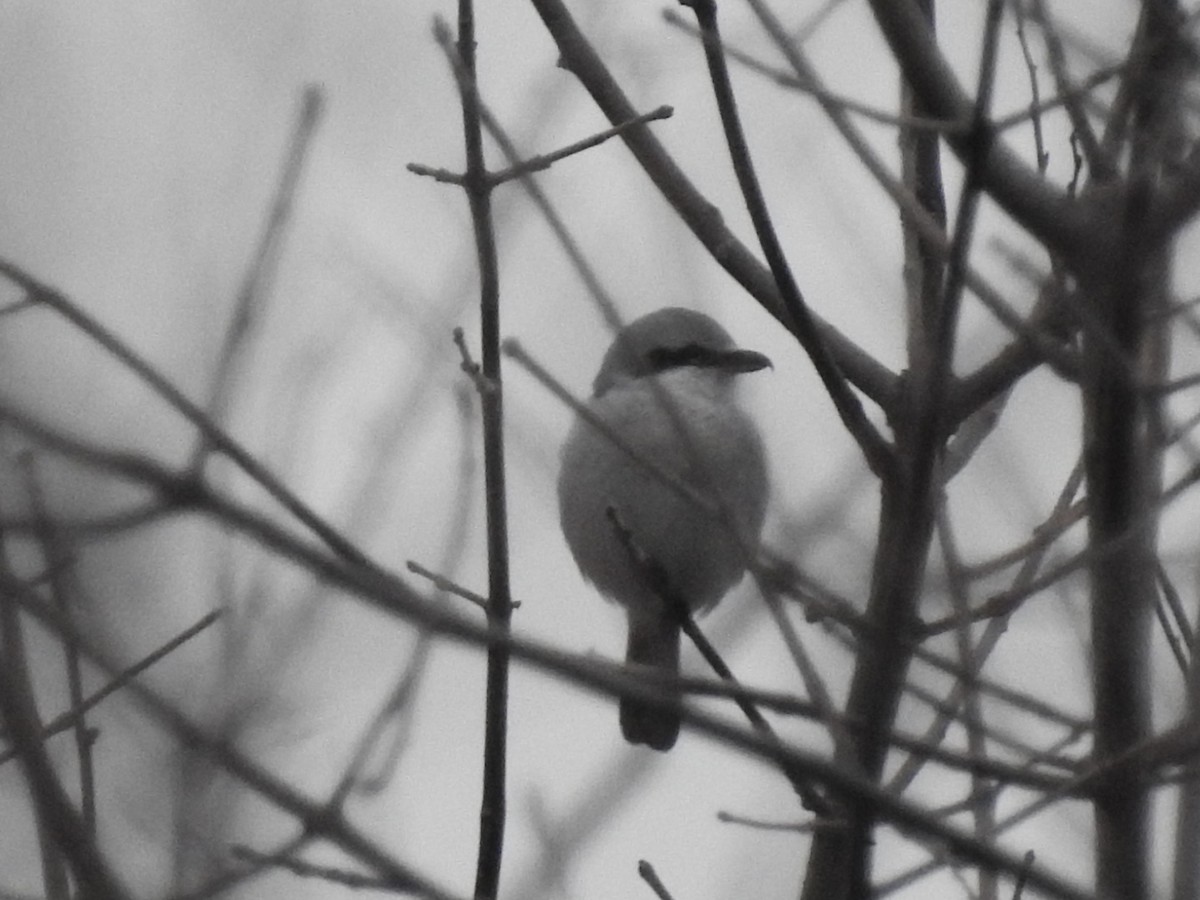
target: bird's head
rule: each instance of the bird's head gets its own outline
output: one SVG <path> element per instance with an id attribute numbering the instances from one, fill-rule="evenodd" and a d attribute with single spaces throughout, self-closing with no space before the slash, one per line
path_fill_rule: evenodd
<path id="1" fill-rule="evenodd" d="M 593 395 L 599 397 L 615 386 L 638 379 L 686 368 L 711 371 L 715 374 L 732 375 L 755 371 L 771 366 L 771 361 L 762 353 L 737 348 L 729 334 L 713 319 L 696 311 L 679 307 L 667 307 L 635 320 L 620 331 L 607 352 L 593 384 Z"/>

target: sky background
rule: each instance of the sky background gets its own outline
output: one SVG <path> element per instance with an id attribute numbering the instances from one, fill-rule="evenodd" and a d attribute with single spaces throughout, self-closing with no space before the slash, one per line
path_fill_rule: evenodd
<path id="1" fill-rule="evenodd" d="M 239 373 L 228 427 L 292 488 L 391 569 L 413 559 L 482 592 L 486 585 L 477 411 L 449 333 L 460 324 L 477 348 L 476 275 L 469 217 L 461 190 L 406 171 L 409 162 L 458 170 L 464 155 L 455 86 L 432 34 L 433 17 L 454 15 L 449 2 L 16 2 L 0 2 L 0 254 L 69 294 L 199 401 L 206 397 L 235 296 L 261 233 L 305 84 L 320 85 L 326 103 L 276 272 Z M 359 736 L 413 659 L 420 641 L 412 629 L 329 592 L 210 526 L 183 517 L 81 547 L 79 569 L 97 632 L 132 660 L 219 604 L 233 610 L 220 627 L 155 669 L 149 679 L 203 722 L 235 726 L 243 749 L 317 797 L 332 788 Z M 688 733 L 666 757 L 624 746 L 614 706 L 517 665 L 512 680 L 509 839 L 503 895 L 581 898 L 649 897 L 635 864 L 648 858 L 678 898 L 794 897 L 805 866 L 807 837 L 719 824 L 718 810 L 779 822 L 803 819 L 786 781 L 771 769 Z M 617 140 L 559 163 L 538 178 L 626 319 L 665 305 L 689 305 L 719 317 L 739 342 L 772 356 L 774 371 L 746 381 L 746 400 L 765 434 L 775 478 L 766 541 L 825 585 L 861 605 L 868 583 L 878 491 L 799 348 L 706 256 Z M 798 282 L 813 308 L 895 372 L 905 365 L 900 231 L 895 211 L 810 98 L 734 70 L 751 149 Z M 103 844 L 140 897 L 167 891 L 180 860 L 240 842 L 265 851 L 292 833 L 288 822 L 181 752 L 124 700 L 106 706 L 98 752 Z M 353 819 L 444 887 L 469 896 L 474 875 L 484 674 L 478 651 L 435 644 L 401 734 L 395 778 L 352 804 Z M 571 414 L 512 365 L 505 372 L 515 631 L 610 659 L 623 653 L 623 618 L 583 583 L 556 528 L 556 456 Z M 187 460 L 193 435 L 177 416 L 48 310 L 8 317 L 0 334 L 1 396 L 87 438 L 177 465 Z M 654 130 L 742 239 L 752 246 L 697 43 L 662 20 L 662 3 L 572 4 L 581 24 L 638 108 L 675 107 Z M 948 503 L 964 556 L 978 561 L 1021 542 L 1048 513 L 1080 449 L 1075 394 L 1046 372 L 1019 384 L 995 433 L 953 487 Z M 496 191 L 504 330 L 576 394 L 585 394 L 611 335 L 594 303 L 520 186 Z M 607 127 L 526 3 L 479 4 L 480 91 L 525 153 L 546 152 Z M 1086 716 L 1089 708 L 1079 592 L 1062 589 L 1030 601 L 1014 619 L 989 675 Z M 805 46 L 832 89 L 887 111 L 896 108 L 897 76 L 864 3 L 846 0 Z M 762 687 L 797 690 L 794 669 L 747 583 L 704 623 L 742 680 Z M 1086 810 L 1067 805 L 1022 827 L 1007 845 L 1086 883 L 1090 840 Z M 39 891 L 32 836 L 12 766 L 1 771 L 0 887 L 25 895 Z M 1046 266 L 1034 243 L 985 204 L 975 264 L 1022 310 L 1034 291 L 995 251 L 998 240 Z M 1101 59 L 1127 42 L 1136 3 L 1063 0 L 1050 6 Z M 53 506 L 67 517 L 122 509 L 137 492 L 47 461 Z M 982 3 L 942 3 L 941 43 L 967 83 L 974 81 Z M 1192 598 L 1195 504 L 1185 498 L 1164 520 L 1165 562 Z M 957 368 L 968 372 L 1007 342 L 997 322 L 972 300 L 964 308 Z M 995 108 L 1003 114 L 1029 104 L 1029 83 L 1008 21 Z M 244 885 L 243 896 L 334 897 L 350 891 L 276 872 Z M 836 697 L 843 696 L 850 658 L 812 624 L 800 632 Z M 745 8 L 730 1 L 720 7 L 726 41 L 776 60 Z M 924 860 L 924 852 L 882 830 L 876 866 L 882 878 Z M 1046 117 L 1051 179 L 1063 184 L 1072 170 L 1063 121 Z M 961 787 L 928 772 L 917 785 L 924 803 L 950 802 Z M 1195 238 L 1190 232 L 1179 255 L 1180 295 L 1195 295 Z M 61 668 L 43 637 L 39 670 L 51 713 Z M 963 888 L 947 873 L 916 885 L 911 896 L 962 897 Z M 894 128 L 861 122 L 875 149 L 896 167 Z M 1015 713 L 1005 727 L 1039 744 L 1059 734 Z M 1161 715 L 1177 713 L 1181 680 L 1163 667 Z M 250 486 L 217 466 L 213 473 L 248 502 L 271 508 Z M 919 734 L 928 712 L 904 705 L 900 725 Z M 824 748 L 820 734 L 786 720 L 780 730 Z M 1017 127 L 1006 138 L 1032 157 L 1031 130 Z M 1195 346 L 1180 345 L 1175 368 L 1195 369 Z M 792 11 L 794 28 L 818 7 L 804 1 Z M 947 160 L 951 209 L 959 170 Z M 68 742 L 53 748 L 69 768 Z"/>

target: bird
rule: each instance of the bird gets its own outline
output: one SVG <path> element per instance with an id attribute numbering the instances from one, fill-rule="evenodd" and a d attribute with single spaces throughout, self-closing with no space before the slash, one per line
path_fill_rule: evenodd
<path id="1" fill-rule="evenodd" d="M 767 460 L 758 427 L 736 401 L 739 376 L 772 366 L 765 354 L 738 348 L 726 330 L 709 316 L 685 307 L 666 307 L 638 318 L 619 331 L 605 354 L 592 386 L 592 396 L 577 414 L 562 447 L 557 487 L 561 530 L 583 577 L 603 595 L 623 607 L 628 618 L 627 671 L 679 675 L 681 622 L 680 599 L 693 614 L 709 610 L 742 578 L 762 532 L 768 497 Z M 677 742 L 681 713 L 622 696 L 618 715 L 627 742 L 666 752 Z"/>

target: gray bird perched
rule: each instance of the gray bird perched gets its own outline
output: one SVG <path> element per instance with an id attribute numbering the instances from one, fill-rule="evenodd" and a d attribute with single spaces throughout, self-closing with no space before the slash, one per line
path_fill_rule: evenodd
<path id="1" fill-rule="evenodd" d="M 619 332 L 602 361 L 587 409 L 618 441 L 579 415 L 563 445 L 558 488 L 561 528 L 581 572 L 601 593 L 625 607 L 628 618 L 627 665 L 678 675 L 680 653 L 680 617 L 652 588 L 655 572 L 694 613 L 709 609 L 740 580 L 762 530 L 768 492 L 765 457 L 759 431 L 735 401 L 736 376 L 771 366 L 766 355 L 737 348 L 727 332 L 708 316 L 683 308 L 664 308 L 634 321 Z M 667 751 L 675 742 L 680 728 L 679 714 L 623 697 L 620 704 L 621 731 L 629 742 Z M 677 483 L 667 483 L 641 460 L 670 475 Z"/>

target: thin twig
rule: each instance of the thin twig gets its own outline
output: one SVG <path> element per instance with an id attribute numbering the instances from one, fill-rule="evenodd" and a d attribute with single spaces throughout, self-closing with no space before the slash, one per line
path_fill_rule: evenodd
<path id="1" fill-rule="evenodd" d="M 44 741 L 82 721 L 85 715 L 110 696 L 128 686 L 130 682 L 185 643 L 215 623 L 223 614 L 224 610 L 216 610 L 207 614 L 182 632 L 137 662 L 119 671 L 101 688 L 85 698 L 82 702 L 52 719 L 43 726 L 40 737 Z M 0 754 L 0 766 L 15 758 L 16 750 L 8 750 Z"/>
<path id="2" fill-rule="evenodd" d="M 1079 796 L 1084 786 L 1081 780 L 1076 778 L 1056 791 L 1044 792 L 1030 803 L 996 823 L 992 832 L 983 838 L 994 839 L 1049 806 L 1069 796 Z M 876 886 L 875 896 L 883 897 L 902 889 L 939 870 L 949 863 L 957 861 L 943 851 L 939 850 L 932 854 L 929 860 Z M 1022 867 L 1013 874 L 1020 876 L 1030 864 L 1027 859 L 1022 861 Z M 1059 743 L 1064 744 L 1073 738 L 1069 736 Z"/>
<path id="3" fill-rule="evenodd" d="M 544 171 L 556 162 L 597 146 L 621 134 L 629 128 L 672 117 L 674 111 L 671 106 L 663 105 L 653 110 L 547 154 L 529 157 L 515 164 L 510 164 L 510 168 L 490 173 L 490 181 L 494 187 L 539 171 Z"/>
<path id="4" fill-rule="evenodd" d="M 237 844 L 230 848 L 234 858 L 253 864 L 259 869 L 279 868 L 303 878 L 313 878 L 353 890 L 372 890 L 396 893 L 398 888 L 377 876 L 369 875 L 336 867 L 312 863 L 290 854 L 273 853 L 265 854 L 244 845 Z M 407 893 L 408 889 L 400 889 Z"/>
<path id="5" fill-rule="evenodd" d="M 1112 180 L 1116 175 L 1116 168 L 1110 155 L 1102 147 L 1082 105 L 1079 101 L 1087 93 L 1075 91 L 1068 68 L 1065 50 L 1062 39 L 1055 24 L 1051 19 L 1044 0 L 1034 0 L 1026 6 L 1027 0 L 1016 0 L 1015 5 L 1018 11 L 1018 22 L 1023 21 L 1027 12 L 1035 18 L 1046 46 L 1050 66 L 1058 94 L 1068 99 L 1065 105 L 1076 142 L 1087 162 L 1090 178 L 1097 183 L 1104 183 Z M 1102 75 L 1106 72 L 1121 73 L 1124 69 L 1123 64 L 1098 73 Z"/>
<path id="6" fill-rule="evenodd" d="M 523 179 L 537 172 L 547 170 L 556 162 L 597 146 L 619 135 L 628 128 L 671 117 L 675 111 L 669 106 L 664 105 L 552 152 L 512 161 L 507 169 L 487 173 L 487 184 L 493 188 L 512 180 Z M 408 163 L 406 168 L 414 174 L 465 188 L 467 184 L 467 176 L 444 169 L 417 163 Z M 491 130 L 488 116 L 484 116 L 481 109 L 481 116 L 484 126 Z"/>
<path id="7" fill-rule="evenodd" d="M 824 5 L 811 13 L 804 19 L 799 24 L 791 35 L 791 42 L 800 47 L 814 36 L 841 3 L 846 0 L 826 0 Z"/>
<path id="8" fill-rule="evenodd" d="M 464 329 L 460 327 L 455 327 L 452 332 L 453 340 L 460 353 L 461 360 L 460 369 L 470 380 L 480 396 L 498 391 L 499 387 L 497 382 L 493 381 L 483 374 L 482 368 L 474 359 L 466 342 Z"/>
<path id="9" fill-rule="evenodd" d="M 1023 124 L 1031 119 L 1062 106 L 1069 108 L 1079 106 L 1079 101 L 1121 74 L 1124 65 L 1116 64 L 1097 70 L 1078 84 L 1064 88 L 1060 85 L 1060 90 L 1048 99 L 1032 102 L 1027 108 L 993 119 L 993 126 L 998 133 Z"/>
<path id="10" fill-rule="evenodd" d="M 1193 626 L 1188 620 L 1179 592 L 1169 577 L 1161 560 L 1157 560 L 1156 565 L 1159 587 L 1162 592 L 1164 601 L 1172 613 L 1172 618 L 1176 629 L 1183 637 L 1189 650 L 1193 649 Z"/>
<path id="11" fill-rule="evenodd" d="M 427 579 L 438 589 L 466 600 L 484 611 L 488 610 L 488 599 L 484 596 L 470 590 L 446 577 L 435 572 L 412 560 L 406 562 L 407 570 Z M 514 607 L 520 605 L 514 601 Z"/>
<path id="12" fill-rule="evenodd" d="M 55 900 L 69 896 L 69 888 L 62 860 L 66 862 L 82 895 L 99 900 L 123 900 L 130 896 L 108 864 L 66 791 L 45 746 L 26 655 L 18 595 L 28 590 L 10 571 L 5 547 L 0 546 L 0 578 L 12 587 L 0 587 L 0 717 L 4 724 L 7 738 L 22 766 L 35 810 L 41 842 L 43 870 L 47 895 Z"/>
<path id="13" fill-rule="evenodd" d="M 903 639 L 906 649 L 918 660 L 945 674 L 956 681 L 963 681 L 1015 707 L 1078 732 L 1086 732 L 1089 726 L 1088 720 L 1067 713 L 1051 704 L 1018 690 L 965 669 L 915 640 Z M 860 653 L 859 645 L 865 640 L 879 640 L 878 629 L 862 616 L 849 601 L 822 587 L 820 597 L 813 596 L 814 585 L 808 583 L 803 587 L 794 583 L 785 583 L 779 578 L 776 589 L 786 592 L 808 606 L 811 618 L 820 619 L 829 618 L 845 626 L 852 634 L 843 634 L 840 629 L 831 629 L 833 636 L 849 649 Z M 919 686 L 906 682 L 903 688 L 924 702 L 931 702 L 927 693 Z M 772 570 L 787 570 L 788 566 L 782 566 L 773 559 Z M 938 708 L 938 702 L 932 702 L 933 707 Z"/>
<path id="14" fill-rule="evenodd" d="M 20 456 L 23 464 L 35 534 L 40 544 L 51 593 L 60 612 L 65 618 L 75 614 L 73 607 L 77 602 L 77 584 L 71 554 L 50 516 L 41 482 L 32 453 Z M 73 725 L 80 784 L 80 807 L 84 827 L 92 838 L 96 838 L 96 800 L 95 771 L 92 751 L 93 741 L 84 714 L 80 712 Z M 71 710 L 81 710 L 84 703 L 83 678 L 79 653 L 70 643 L 65 643 L 65 649 L 69 701 Z"/>
<path id="15" fill-rule="evenodd" d="M 255 324 L 263 315 L 285 239 L 301 177 L 324 106 L 323 92 L 319 86 L 309 85 L 304 90 L 296 123 L 268 216 L 256 251 L 239 290 L 215 368 L 215 377 L 206 410 L 213 423 L 221 423 L 226 417 L 236 379 L 236 366 L 240 354 L 244 354 Z M 201 432 L 193 455 L 192 464 L 198 466 L 212 447 L 207 435 Z"/>
<path id="16" fill-rule="evenodd" d="M 939 506 L 937 529 L 948 578 L 951 601 L 957 611 L 965 611 L 969 606 L 970 587 L 963 573 L 962 560 L 944 492 Z M 998 789 L 979 773 L 972 773 L 971 785 L 966 804 L 972 814 L 976 833 L 987 834 L 994 830 Z M 984 731 L 985 720 L 981 695 L 976 689 L 964 692 L 963 713 L 969 757 L 983 761 L 989 758 L 988 745 Z M 955 630 L 955 641 L 960 664 L 968 670 L 978 670 L 977 651 L 970 626 L 964 625 Z M 982 900 L 995 900 L 997 893 L 997 879 L 995 873 L 979 873 L 979 894 Z"/>
<path id="17" fill-rule="evenodd" d="M 1179 633 L 1170 619 L 1164 606 L 1164 602 L 1160 597 L 1154 605 L 1155 615 L 1163 635 L 1182 675 L 1186 676 L 1189 670 L 1189 659 L 1183 648 Z"/>
<path id="18" fill-rule="evenodd" d="M 416 704 L 416 696 L 424 680 L 433 643 L 433 636 L 427 631 L 420 631 L 403 668 L 392 690 L 364 733 L 330 800 L 331 804 L 340 804 L 352 789 L 362 795 L 377 795 L 386 787 L 394 775 L 407 741 Z M 380 742 L 388 723 L 393 726 L 394 736 L 379 765 L 367 775 L 362 774 L 370 756 Z"/>
<path id="19" fill-rule="evenodd" d="M 674 587 L 662 566 L 638 545 L 636 537 L 622 521 L 618 510 L 610 506 L 606 512 L 615 534 L 644 583 L 665 606 L 708 664 L 719 677 L 735 686 L 740 685 L 732 671 L 696 624 L 687 601 Z M 733 694 L 732 698 L 754 728 L 767 739 L 778 742 L 779 738 L 770 724 L 744 694 Z M 806 780 L 793 780 L 793 786 L 806 809 L 819 813 L 828 812 L 828 805 Z M 677 703 L 676 691 L 664 692 L 662 703 L 667 706 Z"/>
<path id="20" fill-rule="evenodd" d="M 484 160 L 479 95 L 476 68 L 476 42 L 473 0 L 458 0 L 457 39 L 451 40 L 449 26 L 439 18 L 435 22 L 435 36 L 454 71 L 462 110 L 466 163 L 464 187 L 472 219 L 480 281 L 480 311 L 483 376 L 495 389 L 481 392 L 489 595 L 488 616 L 492 626 L 503 632 L 510 628 L 512 609 L 510 581 L 505 468 L 503 399 L 501 384 L 499 268 L 491 205 L 491 184 Z M 493 900 L 498 894 L 505 835 L 509 660 L 509 649 L 500 643 L 488 647 L 483 774 L 475 895 L 478 900 Z"/>
<path id="21" fill-rule="evenodd" d="M 260 461 L 216 424 L 199 406 L 189 399 L 158 370 L 99 322 L 66 296 L 39 281 L 7 260 L 0 259 L 0 275 L 20 286 L 32 299 L 51 308 L 73 324 L 132 372 L 200 432 L 214 449 L 219 450 L 335 552 L 356 564 L 373 568 L 374 564 L 350 541 L 287 488 Z"/>
<path id="22" fill-rule="evenodd" d="M 943 133 L 968 128 L 968 123 L 941 120 L 920 116 L 891 113 L 828 89 L 821 84 L 785 70 L 776 68 L 756 58 L 749 53 L 723 42 L 723 51 L 726 56 L 748 69 L 769 79 L 781 87 L 798 91 L 813 97 L 824 105 L 835 107 L 881 124 Z M 697 26 L 683 18 L 678 12 L 671 8 L 665 8 L 662 14 L 667 23 L 693 37 L 702 39 L 702 32 Z"/>
<path id="23" fill-rule="evenodd" d="M 963 565 L 965 574 L 973 580 L 981 580 L 1018 564 L 1022 564 L 1034 553 L 1048 550 L 1074 526 L 1086 520 L 1086 505 L 1084 501 L 1073 502 L 1060 513 L 1055 512 L 1033 528 L 1029 539 L 1014 547 L 982 561 Z M 926 627 L 932 627 L 935 622 L 929 621 Z"/>
<path id="24" fill-rule="evenodd" d="M 652 865 L 647 860 L 640 860 L 638 863 L 638 874 L 646 883 L 660 900 L 675 900 L 672 896 L 658 876 Z"/>
<path id="25" fill-rule="evenodd" d="M 384 717 L 394 720 L 393 740 L 372 772 L 355 785 L 362 793 L 378 793 L 389 783 L 399 764 L 416 710 L 415 698 L 427 670 L 427 661 L 433 646 L 433 634 L 426 629 L 420 629 L 407 665 L 389 700 L 376 719 L 378 733 L 382 733 Z M 458 494 L 451 503 L 455 512 L 443 542 L 444 552 L 439 564 L 440 571 L 453 572 L 458 568 L 469 544 L 468 538 L 476 507 L 474 500 L 478 489 L 474 446 L 471 440 L 475 423 L 471 401 L 472 393 L 466 386 L 459 384 L 456 391 L 459 428 L 459 463 L 454 481 Z M 451 593 L 451 582 L 437 575 L 433 583 L 444 593 Z M 376 735 L 367 733 L 363 740 L 363 747 L 374 746 Z M 486 608 L 486 599 L 479 597 L 482 608 Z"/>
<path id="26" fill-rule="evenodd" d="M 1030 80 L 1030 101 L 1029 116 L 1033 129 L 1037 166 L 1040 173 L 1045 174 L 1049 161 L 1049 154 L 1045 147 L 1040 110 L 1040 87 L 1037 75 L 1037 67 L 1031 52 L 1025 27 L 1026 15 L 1024 7 L 1021 3 L 1015 2 L 1016 32 Z"/>
<path id="27" fill-rule="evenodd" d="M 720 809 L 715 816 L 720 823 L 741 826 L 756 830 L 784 832 L 800 834 L 810 833 L 822 825 L 822 820 L 815 819 L 803 822 L 771 822 L 731 813 Z"/>
<path id="28" fill-rule="evenodd" d="M 695 12 L 700 28 L 714 91 L 734 169 L 761 247 L 791 321 L 794 332 L 811 360 L 843 423 L 858 444 L 870 469 L 881 477 L 895 465 L 893 450 L 866 416 L 859 398 L 854 394 L 811 315 L 794 277 L 770 217 L 769 211 L 750 157 L 749 149 L 738 113 L 718 28 L 715 0 L 680 0 Z"/>
<path id="29" fill-rule="evenodd" d="M 1036 854 L 1032 849 L 1025 852 L 1024 860 L 1026 865 L 1018 875 L 1014 885 L 1012 900 L 1022 900 L 1027 878 L 1028 869 L 1032 866 L 1036 859 Z"/>

